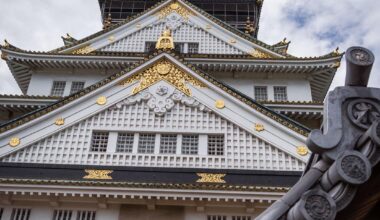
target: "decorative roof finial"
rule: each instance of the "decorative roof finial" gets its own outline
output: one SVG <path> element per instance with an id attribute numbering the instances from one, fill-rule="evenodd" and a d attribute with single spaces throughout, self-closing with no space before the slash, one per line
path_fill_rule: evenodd
<path id="1" fill-rule="evenodd" d="M 249 16 L 248 16 L 246 21 L 245 32 L 245 33 L 249 35 L 253 33 L 255 29 L 254 26 L 253 21 L 252 23 Z"/>
<path id="2" fill-rule="evenodd" d="M 281 44 L 287 44 L 287 38 L 285 37 L 281 42 Z"/>
<path id="3" fill-rule="evenodd" d="M 174 45 L 173 36 L 172 38 L 170 29 L 166 28 L 159 39 L 158 40 L 156 44 L 156 49 L 174 49 Z"/>
<path id="4" fill-rule="evenodd" d="M 4 43 L 3 47 L 6 48 L 10 46 L 9 42 L 5 39 L 4 38 Z"/>
<path id="5" fill-rule="evenodd" d="M 110 27 L 112 23 L 112 20 L 111 13 L 108 13 L 107 19 L 106 17 L 104 20 L 103 25 L 103 29 L 106 29 Z"/>
<path id="6" fill-rule="evenodd" d="M 339 55 L 340 54 L 339 49 L 339 47 L 337 47 L 333 52 L 334 55 Z"/>

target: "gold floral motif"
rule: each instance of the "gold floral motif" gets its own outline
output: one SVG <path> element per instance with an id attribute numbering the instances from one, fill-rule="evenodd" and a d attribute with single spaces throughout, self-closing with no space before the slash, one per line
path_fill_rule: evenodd
<path id="1" fill-rule="evenodd" d="M 165 7 L 158 12 L 159 19 L 163 19 L 167 17 L 166 16 L 173 12 L 175 12 L 185 19 L 187 21 L 191 15 L 194 16 L 195 16 L 195 14 L 177 2 L 175 2 Z"/>
<path id="2" fill-rule="evenodd" d="M 160 38 L 158 40 L 156 44 L 156 49 L 174 49 L 174 44 L 173 37 L 171 35 L 171 31 L 169 29 L 165 29 Z"/>
<path id="3" fill-rule="evenodd" d="M 12 137 L 9 142 L 9 144 L 11 147 L 15 147 L 19 145 L 20 143 L 20 139 L 17 137 Z"/>
<path id="4" fill-rule="evenodd" d="M 216 108 L 221 109 L 225 107 L 225 104 L 223 100 L 216 100 L 215 105 Z"/>
<path id="5" fill-rule="evenodd" d="M 264 125 L 257 123 L 255 125 L 255 130 L 259 132 L 264 131 L 265 130 Z"/>
<path id="6" fill-rule="evenodd" d="M 88 46 L 83 47 L 73 51 L 72 54 L 87 54 L 95 50 L 96 49 L 92 48 L 89 44 Z"/>
<path id="7" fill-rule="evenodd" d="M 96 102 L 98 105 L 102 105 L 106 104 L 107 100 L 108 99 L 104 96 L 101 96 L 97 98 Z"/>
<path id="8" fill-rule="evenodd" d="M 309 152 L 307 147 L 305 146 L 298 146 L 297 149 L 297 153 L 302 156 L 304 156 L 308 154 L 308 152 Z"/>
<path id="9" fill-rule="evenodd" d="M 85 169 L 85 172 L 88 174 L 84 176 L 83 179 L 112 179 L 112 177 L 108 175 L 110 174 L 114 171 L 112 170 L 93 170 Z"/>
<path id="10" fill-rule="evenodd" d="M 145 89 L 159 81 L 164 80 L 171 84 L 188 96 L 191 96 L 191 90 L 187 87 L 186 82 L 190 83 L 195 86 L 202 87 L 206 86 L 201 82 L 177 67 L 166 59 L 163 60 L 159 61 L 154 65 L 146 70 L 135 75 L 130 78 L 125 80 L 120 83 L 120 85 L 127 85 L 135 81 L 139 80 L 141 82 L 133 89 L 132 93 L 135 94 Z"/>
<path id="11" fill-rule="evenodd" d="M 195 182 L 202 183 L 226 183 L 226 181 L 221 178 L 223 178 L 227 175 L 225 174 L 220 174 L 202 173 L 197 173 L 197 174 L 200 178 Z"/>
<path id="12" fill-rule="evenodd" d="M 252 57 L 257 58 L 272 58 L 274 57 L 257 49 L 251 49 L 253 50 L 249 53 Z"/>
<path id="13" fill-rule="evenodd" d="M 55 125 L 58 125 L 59 126 L 64 124 L 64 119 L 62 118 L 57 118 L 55 121 Z"/>

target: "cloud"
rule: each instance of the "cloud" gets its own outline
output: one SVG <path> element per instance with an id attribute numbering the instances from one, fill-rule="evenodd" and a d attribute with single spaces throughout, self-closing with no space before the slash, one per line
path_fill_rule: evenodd
<path id="1" fill-rule="evenodd" d="M 379 37 L 380 5 L 374 0 L 313 0 L 265 0 L 261 16 L 259 38 L 267 43 L 275 43 L 286 37 L 292 41 L 289 50 L 291 54 L 298 56 L 316 56 L 326 54 L 339 46 L 342 51 L 353 45 L 360 45 L 370 48 L 378 58 L 376 62 L 370 82 L 372 86 L 380 87 L 380 50 Z M 10 1 L 0 0 L 3 11 L 0 15 L 0 39 L 7 39 L 13 44 L 24 49 L 46 51 L 63 45 L 60 36 L 70 33 L 74 38 L 81 38 L 91 34 L 101 29 L 101 22 L 100 11 L 97 0 L 69 0 L 61 1 L 39 0 L 14 0 Z M 0 60 L 0 93 L 21 93 L 5 62 Z M 344 85 L 345 62 L 340 67 L 332 84 L 332 88 L 338 85 Z"/>

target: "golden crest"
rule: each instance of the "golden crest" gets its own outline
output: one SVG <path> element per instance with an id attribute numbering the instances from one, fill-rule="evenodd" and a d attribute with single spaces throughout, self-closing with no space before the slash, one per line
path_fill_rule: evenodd
<path id="1" fill-rule="evenodd" d="M 162 75 L 165 75 L 169 73 L 171 69 L 171 66 L 166 63 L 161 63 L 157 65 L 156 68 L 157 72 Z"/>
<path id="2" fill-rule="evenodd" d="M 11 147 L 15 147 L 19 145 L 20 143 L 20 139 L 17 137 L 12 137 L 9 142 L 9 144 Z"/>
<path id="3" fill-rule="evenodd" d="M 255 125 L 255 130 L 259 132 L 264 131 L 265 130 L 264 125 L 257 123 Z"/>
<path id="4" fill-rule="evenodd" d="M 303 156 L 307 155 L 309 151 L 307 147 L 305 146 L 298 146 L 297 149 L 297 153 L 302 156 Z"/>
<path id="5" fill-rule="evenodd" d="M 170 6 L 171 9 L 173 10 L 177 10 L 179 8 L 179 4 L 177 3 L 172 3 Z"/>
<path id="6" fill-rule="evenodd" d="M 55 121 L 55 125 L 58 125 L 59 126 L 64 124 L 64 119 L 62 118 L 57 118 Z"/>
<path id="7" fill-rule="evenodd" d="M 172 35 L 171 37 L 171 33 L 170 29 L 165 29 L 161 36 L 158 40 L 156 44 L 156 49 L 174 49 L 174 43 Z"/>
<path id="8" fill-rule="evenodd" d="M 272 56 L 257 49 L 251 49 L 253 50 L 249 53 L 252 57 L 257 58 L 261 58 L 259 59 L 265 58 L 263 59 L 272 58 Z"/>
<path id="9" fill-rule="evenodd" d="M 215 105 L 216 108 L 221 109 L 225 107 L 225 104 L 223 100 L 216 100 Z"/>
<path id="10" fill-rule="evenodd" d="M 226 183 L 226 181 L 221 178 L 223 178 L 227 175 L 225 174 L 220 174 L 202 173 L 197 173 L 197 174 L 200 178 L 195 182 L 202 183 Z"/>
<path id="11" fill-rule="evenodd" d="M 195 16 L 195 14 L 177 2 L 175 2 L 165 7 L 158 12 L 159 19 L 163 19 L 167 16 L 173 12 L 175 12 L 180 15 L 183 19 L 187 21 L 188 20 L 190 15 Z"/>
<path id="12" fill-rule="evenodd" d="M 85 169 L 85 172 L 88 174 L 82 178 L 85 179 L 112 179 L 112 177 L 108 175 L 110 174 L 114 171 L 112 170 L 93 170 Z"/>
<path id="13" fill-rule="evenodd" d="M 104 96 L 101 96 L 97 98 L 96 102 L 98 105 L 102 105 L 106 104 L 107 100 L 108 99 Z"/>

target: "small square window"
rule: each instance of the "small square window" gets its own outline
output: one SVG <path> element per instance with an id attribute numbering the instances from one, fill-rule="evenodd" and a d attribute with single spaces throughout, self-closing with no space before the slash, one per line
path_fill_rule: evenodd
<path id="1" fill-rule="evenodd" d="M 255 86 L 254 88 L 255 96 L 255 100 L 260 101 L 264 101 L 268 100 L 267 87 L 265 86 Z"/>
<path id="2" fill-rule="evenodd" d="M 274 86 L 274 100 L 277 101 L 287 101 L 287 87 L 283 86 Z"/>
<path id="3" fill-rule="evenodd" d="M 145 51 L 146 53 L 151 52 L 153 52 L 155 49 L 155 42 L 145 42 Z"/>
<path id="4" fill-rule="evenodd" d="M 51 91 L 51 96 L 63 96 L 66 84 L 66 82 L 64 81 L 54 81 L 53 84 Z"/>
<path id="5" fill-rule="evenodd" d="M 208 154 L 211 155 L 224 155 L 224 135 L 209 135 L 208 138 Z"/>
<path id="6" fill-rule="evenodd" d="M 85 82 L 72 82 L 70 93 L 70 95 L 78 92 L 84 88 Z"/>
<path id="7" fill-rule="evenodd" d="M 139 138 L 138 149 L 138 153 L 146 153 L 150 154 L 154 153 L 155 143 L 155 134 L 140 134 Z"/>
<path id="8" fill-rule="evenodd" d="M 188 43 L 188 53 L 191 54 L 197 54 L 198 52 L 199 44 L 197 43 Z"/>
<path id="9" fill-rule="evenodd" d="M 177 51 L 179 53 L 184 53 L 184 43 L 175 43 L 175 51 Z"/>
<path id="10" fill-rule="evenodd" d="M 160 153 L 165 154 L 174 154 L 176 153 L 177 139 L 177 135 L 173 134 L 163 134 L 161 135 L 160 144 Z"/>
<path id="11" fill-rule="evenodd" d="M 116 152 L 128 153 L 132 153 L 133 146 L 134 140 L 134 134 L 130 133 L 120 133 L 118 134 L 117 143 Z"/>
<path id="12" fill-rule="evenodd" d="M 182 140 L 182 154 L 193 155 L 199 154 L 198 153 L 198 148 L 199 136 L 197 135 L 183 135 Z"/>
<path id="13" fill-rule="evenodd" d="M 92 136 L 91 149 L 92 152 L 106 152 L 107 150 L 108 138 L 109 134 L 106 132 L 94 132 Z"/>

